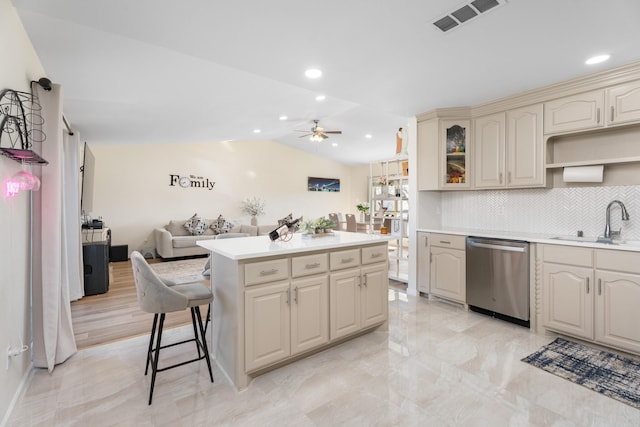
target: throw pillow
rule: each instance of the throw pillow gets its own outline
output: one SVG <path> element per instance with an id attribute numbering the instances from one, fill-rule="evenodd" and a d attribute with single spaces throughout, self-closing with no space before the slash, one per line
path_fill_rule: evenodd
<path id="1" fill-rule="evenodd" d="M 210 227 L 214 232 L 214 234 L 223 234 L 228 232 L 232 229 L 233 225 L 229 222 L 221 215 L 219 215 L 219 217 L 212 223 Z"/>
<path id="2" fill-rule="evenodd" d="M 185 222 L 184 227 L 193 235 L 201 235 L 206 231 L 207 225 L 203 220 L 198 217 L 196 212 L 190 219 Z"/>

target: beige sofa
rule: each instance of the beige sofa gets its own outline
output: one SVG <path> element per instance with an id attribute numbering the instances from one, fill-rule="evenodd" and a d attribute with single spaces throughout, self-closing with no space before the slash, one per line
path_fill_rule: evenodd
<path id="1" fill-rule="evenodd" d="M 172 258 L 201 255 L 205 255 L 209 252 L 196 244 L 196 241 L 203 240 L 215 239 L 216 235 L 211 228 L 207 228 L 203 235 L 191 235 L 188 230 L 184 227 L 186 220 L 172 220 L 165 227 L 154 229 L 156 251 L 161 258 Z M 243 224 L 241 225 L 233 226 L 228 233 L 246 233 L 251 236 L 266 235 L 278 226 L 274 225 L 263 225 L 255 226 Z M 206 224 L 210 224 L 214 221 L 205 219 Z"/>

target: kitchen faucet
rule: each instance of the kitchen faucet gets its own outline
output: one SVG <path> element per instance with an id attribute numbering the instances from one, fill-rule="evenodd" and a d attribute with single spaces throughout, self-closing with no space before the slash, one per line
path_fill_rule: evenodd
<path id="1" fill-rule="evenodd" d="M 608 239 L 610 240 L 614 237 L 620 237 L 621 229 L 617 231 L 611 231 L 610 220 L 610 212 L 612 205 L 617 204 L 621 207 L 622 220 L 625 221 L 629 220 L 629 215 L 624 204 L 618 200 L 612 200 L 608 205 L 606 209 L 606 222 L 604 234 L 604 239 Z"/>

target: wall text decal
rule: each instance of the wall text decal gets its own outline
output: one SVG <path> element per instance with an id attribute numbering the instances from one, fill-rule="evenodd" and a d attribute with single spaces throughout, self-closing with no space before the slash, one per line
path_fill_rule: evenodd
<path id="1" fill-rule="evenodd" d="M 211 191 L 217 182 L 211 181 L 207 178 L 202 177 L 193 175 L 183 176 L 172 174 L 170 174 L 170 186 L 175 186 L 177 185 L 183 188 L 200 188 L 207 189 Z"/>

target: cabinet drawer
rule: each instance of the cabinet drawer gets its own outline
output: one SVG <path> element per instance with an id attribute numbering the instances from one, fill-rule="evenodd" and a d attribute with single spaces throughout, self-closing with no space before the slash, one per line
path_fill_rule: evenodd
<path id="1" fill-rule="evenodd" d="M 465 250 L 466 244 L 466 236 L 445 234 L 432 233 L 430 242 L 431 246 L 435 246 L 444 247 L 455 249 Z"/>
<path id="2" fill-rule="evenodd" d="M 352 267 L 356 267 L 360 265 L 360 251 L 361 250 L 357 249 L 350 250 L 340 251 L 330 253 L 330 266 L 331 270 L 338 270 Z"/>
<path id="3" fill-rule="evenodd" d="M 382 262 L 387 260 L 387 245 L 378 245 L 380 246 L 368 247 L 362 248 L 362 264 L 369 264 L 378 262 Z"/>
<path id="4" fill-rule="evenodd" d="M 543 245 L 543 261 L 547 262 L 580 266 L 591 267 L 593 266 L 593 262 L 592 249 L 586 248 L 580 248 L 562 245 Z"/>
<path id="5" fill-rule="evenodd" d="M 274 260 L 247 264 L 244 266 L 245 270 L 245 284 L 246 286 L 286 279 L 288 278 L 288 259 L 282 259 L 278 260 Z"/>
<path id="6" fill-rule="evenodd" d="M 292 258 L 292 277 L 298 277 L 320 273 L 328 271 L 328 258 L 327 254 L 314 254 L 316 255 L 301 256 Z"/>
<path id="7" fill-rule="evenodd" d="M 598 269 L 613 270 L 621 272 L 633 273 L 640 274 L 640 253 L 636 252 L 628 252 L 616 250 L 595 250 L 596 268 Z"/>

